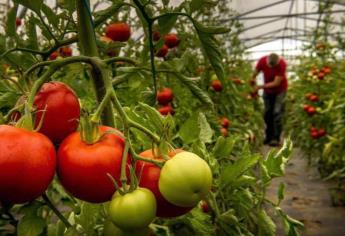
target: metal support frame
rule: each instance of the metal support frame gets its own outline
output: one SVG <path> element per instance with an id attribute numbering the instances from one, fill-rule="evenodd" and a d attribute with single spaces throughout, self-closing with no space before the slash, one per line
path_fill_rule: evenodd
<path id="1" fill-rule="evenodd" d="M 265 15 L 261 16 L 243 17 L 239 18 L 239 20 L 251 20 L 264 19 L 268 18 L 285 17 L 295 17 L 307 15 L 318 15 L 321 13 L 319 12 L 306 12 L 304 13 L 287 14 L 273 15 Z M 345 9 L 343 10 L 337 10 L 325 12 L 323 13 L 325 14 L 344 13 L 345 13 Z"/>

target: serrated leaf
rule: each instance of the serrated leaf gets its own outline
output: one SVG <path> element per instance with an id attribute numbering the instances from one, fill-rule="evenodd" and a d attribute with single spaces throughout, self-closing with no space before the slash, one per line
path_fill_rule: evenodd
<path id="1" fill-rule="evenodd" d="M 13 0 L 14 2 L 30 9 L 39 15 L 40 15 L 40 12 L 43 4 L 43 0 L 34 0 L 36 1 L 30 0 Z"/>
<path id="2" fill-rule="evenodd" d="M 185 85 L 186 85 L 191 92 L 205 105 L 209 106 L 212 110 L 214 109 L 214 105 L 211 99 L 206 92 L 205 92 L 198 86 L 196 84 L 193 80 L 178 73 L 174 73 L 175 76 Z"/>
<path id="3" fill-rule="evenodd" d="M 6 26 L 5 31 L 7 36 L 10 37 L 14 37 L 16 34 L 16 26 L 15 22 L 16 20 L 17 6 L 13 6 L 8 12 L 7 15 Z"/>
<path id="4" fill-rule="evenodd" d="M 268 172 L 271 177 L 280 177 L 284 175 L 285 171 L 285 166 L 287 162 L 288 162 L 291 156 L 292 148 L 292 143 L 289 139 L 285 141 L 283 146 L 278 152 L 273 149 L 269 152 L 267 158 L 264 162 L 264 164 L 266 167 Z"/>
<path id="5" fill-rule="evenodd" d="M 213 129 L 210 126 L 210 125 L 207 120 L 204 114 L 203 113 L 199 113 L 199 117 L 198 122 L 200 130 L 199 137 L 201 141 L 205 143 L 209 143 L 212 142 L 212 137 L 214 133 Z"/>
<path id="6" fill-rule="evenodd" d="M 218 158 L 221 157 L 225 157 L 230 155 L 233 149 L 235 142 L 236 144 L 236 139 L 232 137 L 230 137 L 224 138 L 223 136 L 219 136 L 213 149 L 213 153 L 214 157 Z"/>
<path id="7" fill-rule="evenodd" d="M 233 183 L 235 183 L 237 179 L 253 166 L 259 161 L 260 157 L 259 155 L 251 155 L 249 156 L 244 156 L 235 161 L 233 164 L 228 164 L 222 171 L 220 178 L 222 187 L 225 187 L 232 184 Z"/>
<path id="8" fill-rule="evenodd" d="M 224 34 L 230 32 L 230 28 L 223 27 L 217 26 L 205 26 L 196 21 L 194 21 L 194 26 L 196 27 L 197 31 L 209 34 Z"/>
<path id="9" fill-rule="evenodd" d="M 156 130 L 158 133 L 162 133 L 163 132 L 164 124 L 164 119 L 156 109 L 148 105 L 143 103 L 139 103 L 139 105 L 141 108 L 146 114 L 148 119 L 156 129 Z"/>
<path id="10" fill-rule="evenodd" d="M 284 183 L 281 182 L 278 189 L 278 199 L 280 203 L 284 198 L 285 187 Z"/>
<path id="11" fill-rule="evenodd" d="M 271 218 L 267 215 L 266 211 L 262 209 L 260 209 L 258 215 L 258 224 L 257 224 L 259 228 L 259 236 L 275 236 L 276 234 L 276 227 L 274 223 Z"/>
<path id="12" fill-rule="evenodd" d="M 160 17 L 158 20 L 159 31 L 162 36 L 170 32 L 172 28 L 173 28 L 175 24 L 177 19 L 177 15 L 168 15 L 166 16 Z"/>
<path id="13" fill-rule="evenodd" d="M 55 28 L 57 29 L 58 28 L 59 20 L 58 16 L 55 13 L 50 7 L 45 4 L 43 4 L 42 7 L 42 11 L 47 18 L 49 23 Z"/>
<path id="14" fill-rule="evenodd" d="M 75 217 L 76 222 L 82 226 L 86 233 L 87 232 L 93 232 L 94 228 L 94 226 L 97 222 L 97 221 L 101 214 L 103 205 L 99 204 L 93 204 L 85 202 L 82 202 L 81 205 L 81 210 L 80 214 Z"/>
<path id="15" fill-rule="evenodd" d="M 36 236 L 41 234 L 46 226 L 46 223 L 44 219 L 40 217 L 31 215 L 30 217 L 24 216 L 19 222 L 17 228 L 17 235 L 20 236 Z"/>
<path id="16" fill-rule="evenodd" d="M 198 140 L 200 132 L 200 128 L 198 123 L 199 115 L 198 113 L 194 113 L 187 121 L 183 123 L 178 133 L 178 134 L 183 141 L 184 143 L 188 144 L 192 143 L 197 140 Z"/>
<path id="17" fill-rule="evenodd" d="M 28 45 L 27 45 L 29 48 L 37 50 L 38 48 L 38 41 L 37 36 L 36 25 L 35 20 L 31 16 L 27 25 L 26 31 L 28 38 L 27 43 L 28 41 Z"/>

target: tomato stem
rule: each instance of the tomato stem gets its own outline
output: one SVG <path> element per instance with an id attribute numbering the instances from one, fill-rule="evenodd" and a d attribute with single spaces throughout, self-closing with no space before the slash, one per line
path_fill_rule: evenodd
<path id="1" fill-rule="evenodd" d="M 142 14 L 148 26 L 148 38 L 150 53 L 151 68 L 153 80 L 154 89 L 154 93 L 155 97 L 157 93 L 157 78 L 155 64 L 155 60 L 153 38 L 153 31 L 152 33 L 153 24 L 154 20 L 149 16 L 145 10 L 145 6 L 138 0 L 133 0 L 133 1 L 138 8 L 138 9 Z"/>
<path id="2" fill-rule="evenodd" d="M 64 224 L 67 227 L 65 228 L 69 228 L 73 226 L 71 224 L 62 214 L 55 206 L 48 197 L 45 193 L 42 196 L 42 197 L 47 205 L 57 216 Z"/>
<path id="3" fill-rule="evenodd" d="M 126 170 L 128 155 L 129 148 L 129 144 L 126 139 L 122 158 L 121 167 L 121 174 L 120 179 L 122 186 L 123 191 L 126 193 L 127 191 L 127 181 Z M 131 183 L 132 185 L 132 180 Z"/>

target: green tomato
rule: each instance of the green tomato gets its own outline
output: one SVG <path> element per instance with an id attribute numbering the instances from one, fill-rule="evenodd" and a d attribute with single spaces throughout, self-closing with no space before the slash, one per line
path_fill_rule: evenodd
<path id="1" fill-rule="evenodd" d="M 210 168 L 204 160 L 195 154 L 190 152 L 182 152 L 175 155 L 176 156 L 166 162 L 161 170 L 159 182 L 159 190 L 166 200 L 178 206 L 185 207 L 194 207 L 201 199 L 205 198 L 212 185 L 212 173 Z"/>
<path id="2" fill-rule="evenodd" d="M 109 217 L 112 222 L 117 226 L 122 229 L 135 229 L 147 227 L 154 219 L 156 216 L 156 201 L 154 196 L 152 192 L 145 188 L 137 188 L 137 189 L 129 193 L 122 195 L 117 191 L 110 203 L 109 208 Z"/>
<path id="3" fill-rule="evenodd" d="M 146 236 L 150 235 L 151 231 L 148 227 L 141 229 L 137 229 L 129 231 L 125 231 L 119 228 L 113 224 L 110 220 L 106 220 L 104 224 L 103 236 L 129 236 L 133 235 L 138 236 Z"/>
<path id="4" fill-rule="evenodd" d="M 216 74 L 213 74 L 211 77 L 211 81 L 216 80 L 218 80 L 218 78 Z"/>

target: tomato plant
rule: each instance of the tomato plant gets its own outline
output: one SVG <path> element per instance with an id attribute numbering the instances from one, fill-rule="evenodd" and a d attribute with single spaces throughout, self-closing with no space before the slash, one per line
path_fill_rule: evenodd
<path id="1" fill-rule="evenodd" d="M 290 157 L 292 145 L 287 139 L 280 151 L 273 151 L 264 157 L 258 154 L 261 145 L 263 124 L 261 113 L 263 106 L 256 93 L 252 92 L 255 81 L 250 80 L 251 64 L 245 57 L 245 48 L 238 36 L 243 28 L 236 18 L 221 24 L 221 17 L 232 11 L 226 1 L 182 1 L 173 5 L 168 1 L 91 1 L 83 0 L 59 1 L 52 7 L 46 2 L 17 0 L 10 3 L 0 38 L 0 74 L 0 113 L 0 146 L 7 151 L 0 154 L 22 161 L 15 164 L 8 158 L 0 158 L 0 197 L 0 234 L 35 235 L 88 235 L 95 236 L 104 234 L 165 235 L 276 235 L 276 229 L 269 213 L 273 210 L 284 223 L 287 235 L 295 235 L 302 224 L 288 216 L 280 208 L 284 187 L 280 188 L 278 202 L 267 201 L 266 190 L 273 178 L 284 176 L 284 168 Z M 313 119 L 322 114 L 324 94 L 314 91 L 318 98 L 304 103 L 315 107 L 316 113 L 310 117 L 303 111 L 304 116 Z M 324 75 L 318 82 L 325 82 L 336 70 L 330 63 L 316 69 L 315 76 Z M 55 171 L 54 163 L 48 168 L 42 165 L 55 151 L 49 138 L 53 141 L 57 150 L 57 177 L 47 189 Z M 322 127 L 315 121 L 319 141 L 325 141 L 327 136 L 332 133 L 333 127 Z M 37 177 L 34 182 L 24 185 L 30 178 L 14 174 L 36 165 L 29 174 Z M 13 186 L 26 186 L 24 195 L 15 195 Z M 196 205 L 201 201 L 208 206 L 208 215 Z M 170 151 L 181 146 L 184 151 L 173 156 Z M 9 129 L 17 131 L 19 136 L 6 136 Z M 15 23 L 18 15 L 22 19 L 20 28 Z M 49 146 L 50 154 L 41 150 L 42 146 Z M 19 169 L 15 172 L 9 172 L 8 165 Z M 6 191 L 2 191 L 1 184 L 5 184 Z M 10 150 L 14 142 L 19 145 Z"/>

